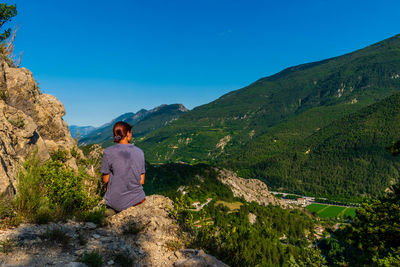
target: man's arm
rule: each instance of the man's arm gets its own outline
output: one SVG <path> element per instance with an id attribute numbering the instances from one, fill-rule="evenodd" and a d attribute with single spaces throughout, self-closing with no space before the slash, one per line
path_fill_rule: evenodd
<path id="1" fill-rule="evenodd" d="M 141 176 L 141 180 L 140 182 L 143 186 L 145 179 L 145 173 L 142 173 Z"/>

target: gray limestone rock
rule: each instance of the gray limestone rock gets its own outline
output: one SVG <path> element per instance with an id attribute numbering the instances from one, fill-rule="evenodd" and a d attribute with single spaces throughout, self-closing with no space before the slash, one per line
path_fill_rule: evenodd
<path id="1" fill-rule="evenodd" d="M 31 72 L 24 68 L 17 68 L 9 67 L 5 61 L 0 59 L 0 193 L 4 192 L 8 189 L 15 192 L 16 179 L 17 173 L 23 161 L 33 152 L 37 150 L 37 156 L 42 160 L 48 159 L 51 152 L 57 151 L 59 149 L 70 151 L 72 147 L 76 146 L 75 142 L 71 136 L 67 125 L 62 118 L 65 114 L 65 110 L 61 102 L 53 96 L 41 93 L 33 77 Z M 71 158 L 67 163 L 71 167 L 76 169 L 76 165 L 75 160 Z"/>

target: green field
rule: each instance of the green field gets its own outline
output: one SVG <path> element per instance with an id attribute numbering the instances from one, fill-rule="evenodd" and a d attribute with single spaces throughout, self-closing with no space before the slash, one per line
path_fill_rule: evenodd
<path id="1" fill-rule="evenodd" d="M 338 216 L 345 208 L 346 207 L 334 206 L 328 206 L 327 208 L 318 212 L 318 216 L 322 218 L 334 218 Z"/>
<path id="2" fill-rule="evenodd" d="M 327 205 L 321 204 L 311 204 L 306 207 L 309 211 L 318 213 L 318 211 L 320 211 L 322 209 L 326 208 Z"/>
<path id="3" fill-rule="evenodd" d="M 324 204 L 317 204 L 313 203 L 315 204 L 311 204 L 306 207 L 310 212 L 315 212 L 319 217 L 324 218 L 334 218 L 338 217 L 349 216 L 353 218 L 355 217 L 356 209 L 357 208 L 349 208 L 341 206 L 328 205 Z"/>
<path id="4" fill-rule="evenodd" d="M 355 217 L 356 213 L 356 208 L 347 208 L 344 212 L 344 214 L 345 216 L 349 216 L 353 218 Z"/>

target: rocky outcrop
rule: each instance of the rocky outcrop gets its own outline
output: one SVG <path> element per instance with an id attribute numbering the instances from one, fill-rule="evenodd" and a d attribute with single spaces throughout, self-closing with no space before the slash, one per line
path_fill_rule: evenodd
<path id="1" fill-rule="evenodd" d="M 130 208 L 118 214 L 108 218 L 106 227 L 101 227 L 92 223 L 82 223 L 71 221 L 64 223 L 54 223 L 47 225 L 34 225 L 28 224 L 20 225 L 18 228 L 0 231 L 0 247 L 7 253 L 0 253 L 0 266 L 69 266 L 68 264 L 75 263 L 70 266 L 86 266 L 79 263 L 85 253 L 95 252 L 102 257 L 104 264 L 110 266 L 118 266 L 118 258 L 122 255 L 127 259 L 131 259 L 135 266 L 191 266 L 204 267 L 208 266 L 223 267 L 228 266 L 201 250 L 186 248 L 176 221 L 170 216 L 169 211 L 172 207 L 172 201 L 165 197 L 157 195 L 147 196 L 146 202 L 134 207 Z"/>
<path id="2" fill-rule="evenodd" d="M 122 234 L 133 225 L 140 230 L 136 239 L 127 240 L 132 246 L 137 245 L 143 250 L 144 256 L 139 262 L 144 266 L 196 266 L 200 267 L 213 266 L 228 266 L 213 257 L 197 250 L 184 248 L 184 238 L 180 233 L 177 223 L 169 214 L 173 207 L 173 203 L 169 198 L 157 195 L 153 195 L 146 198 L 145 202 L 135 207 L 130 208 L 116 215 L 110 217 L 108 229 L 117 233 Z"/>
<path id="3" fill-rule="evenodd" d="M 237 174 L 231 171 L 224 169 L 215 169 L 221 174 L 217 177 L 221 182 L 229 186 L 233 193 L 235 197 L 242 197 L 248 202 L 254 201 L 261 205 L 278 205 L 282 207 L 289 207 L 289 205 L 272 195 L 268 190 L 266 184 L 261 181 L 257 179 L 245 179 L 237 176 Z"/>
<path id="4" fill-rule="evenodd" d="M 70 151 L 71 148 L 75 146 L 75 142 L 72 138 L 67 125 L 62 118 L 65 114 L 65 110 L 61 102 L 53 96 L 41 93 L 30 71 L 24 68 L 17 68 L 9 67 L 5 61 L 0 61 L 0 163 L 0 193 L 8 189 L 15 189 L 17 171 L 22 161 L 33 151 L 37 151 L 39 158 L 44 160 L 49 158 L 50 153 L 60 149 Z M 66 163 L 72 168 L 76 168 L 75 160 L 71 159 Z"/>

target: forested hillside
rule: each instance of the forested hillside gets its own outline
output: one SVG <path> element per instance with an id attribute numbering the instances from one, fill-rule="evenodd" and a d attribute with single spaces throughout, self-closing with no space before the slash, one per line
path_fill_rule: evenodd
<path id="1" fill-rule="evenodd" d="M 321 266 L 324 261 L 318 250 L 309 247 L 314 240 L 314 232 L 315 222 L 312 216 L 298 209 L 284 209 L 279 206 L 267 205 L 269 206 L 260 205 L 255 202 L 249 203 L 241 199 L 234 197 L 230 188 L 218 180 L 218 173 L 214 167 L 204 164 L 189 165 L 189 164 L 170 163 L 157 166 L 146 164 L 146 181 L 144 188 L 146 194 L 162 194 L 174 199 L 176 210 L 171 214 L 176 217 L 182 228 L 186 230 L 190 241 L 190 246 L 203 249 L 232 266 L 287 266 L 309 262 L 308 266 Z M 196 211 L 191 204 L 197 201 L 208 204 Z"/>
<path id="2" fill-rule="evenodd" d="M 391 38 L 346 55 L 317 62 L 291 67 L 272 76 L 261 79 L 242 89 L 231 92 L 212 102 L 194 109 L 168 125 L 148 134 L 137 143 L 145 150 L 146 158 L 151 162 L 185 161 L 190 163 L 203 162 L 212 163 L 236 170 L 243 177 L 260 179 L 273 189 L 324 196 L 334 196 L 338 198 L 358 198 L 380 195 L 389 184 L 399 179 L 397 160 L 386 154 L 385 147 L 398 138 L 398 95 L 387 99 L 376 105 L 374 104 L 398 92 L 400 88 L 400 34 Z"/>
<path id="3" fill-rule="evenodd" d="M 146 152 L 147 158 L 152 162 L 164 162 L 180 160 L 191 162 L 205 161 L 209 162 L 218 160 L 221 155 L 226 158 L 231 154 L 236 154 L 239 149 L 247 146 L 249 142 L 268 133 L 274 126 L 282 127 L 274 129 L 286 135 L 288 142 L 298 139 L 302 140 L 311 134 L 317 129 L 325 126 L 344 115 L 349 114 L 361 108 L 374 103 L 398 91 L 400 87 L 400 35 L 391 38 L 352 53 L 339 57 L 289 68 L 269 77 L 263 78 L 244 88 L 231 92 L 208 104 L 196 108 L 186 114 L 166 127 L 161 128 L 148 135 L 139 144 Z M 295 123 L 301 124 L 301 130 L 293 129 Z M 291 120 L 291 125 L 284 125 Z"/>
<path id="4" fill-rule="evenodd" d="M 348 198 L 377 196 L 382 194 L 389 184 L 398 183 L 400 166 L 400 158 L 393 157 L 384 149 L 394 141 L 400 139 L 400 94 L 396 94 L 377 103 L 345 116 L 320 129 L 314 129 L 314 133 L 305 139 L 290 142 L 286 136 L 276 127 L 241 150 L 237 157 L 227 160 L 225 164 L 239 171 L 241 175 L 261 179 L 274 188 L 283 190 L 323 196 L 332 196 Z M 285 124 L 285 129 L 295 128 L 291 121 Z"/>

